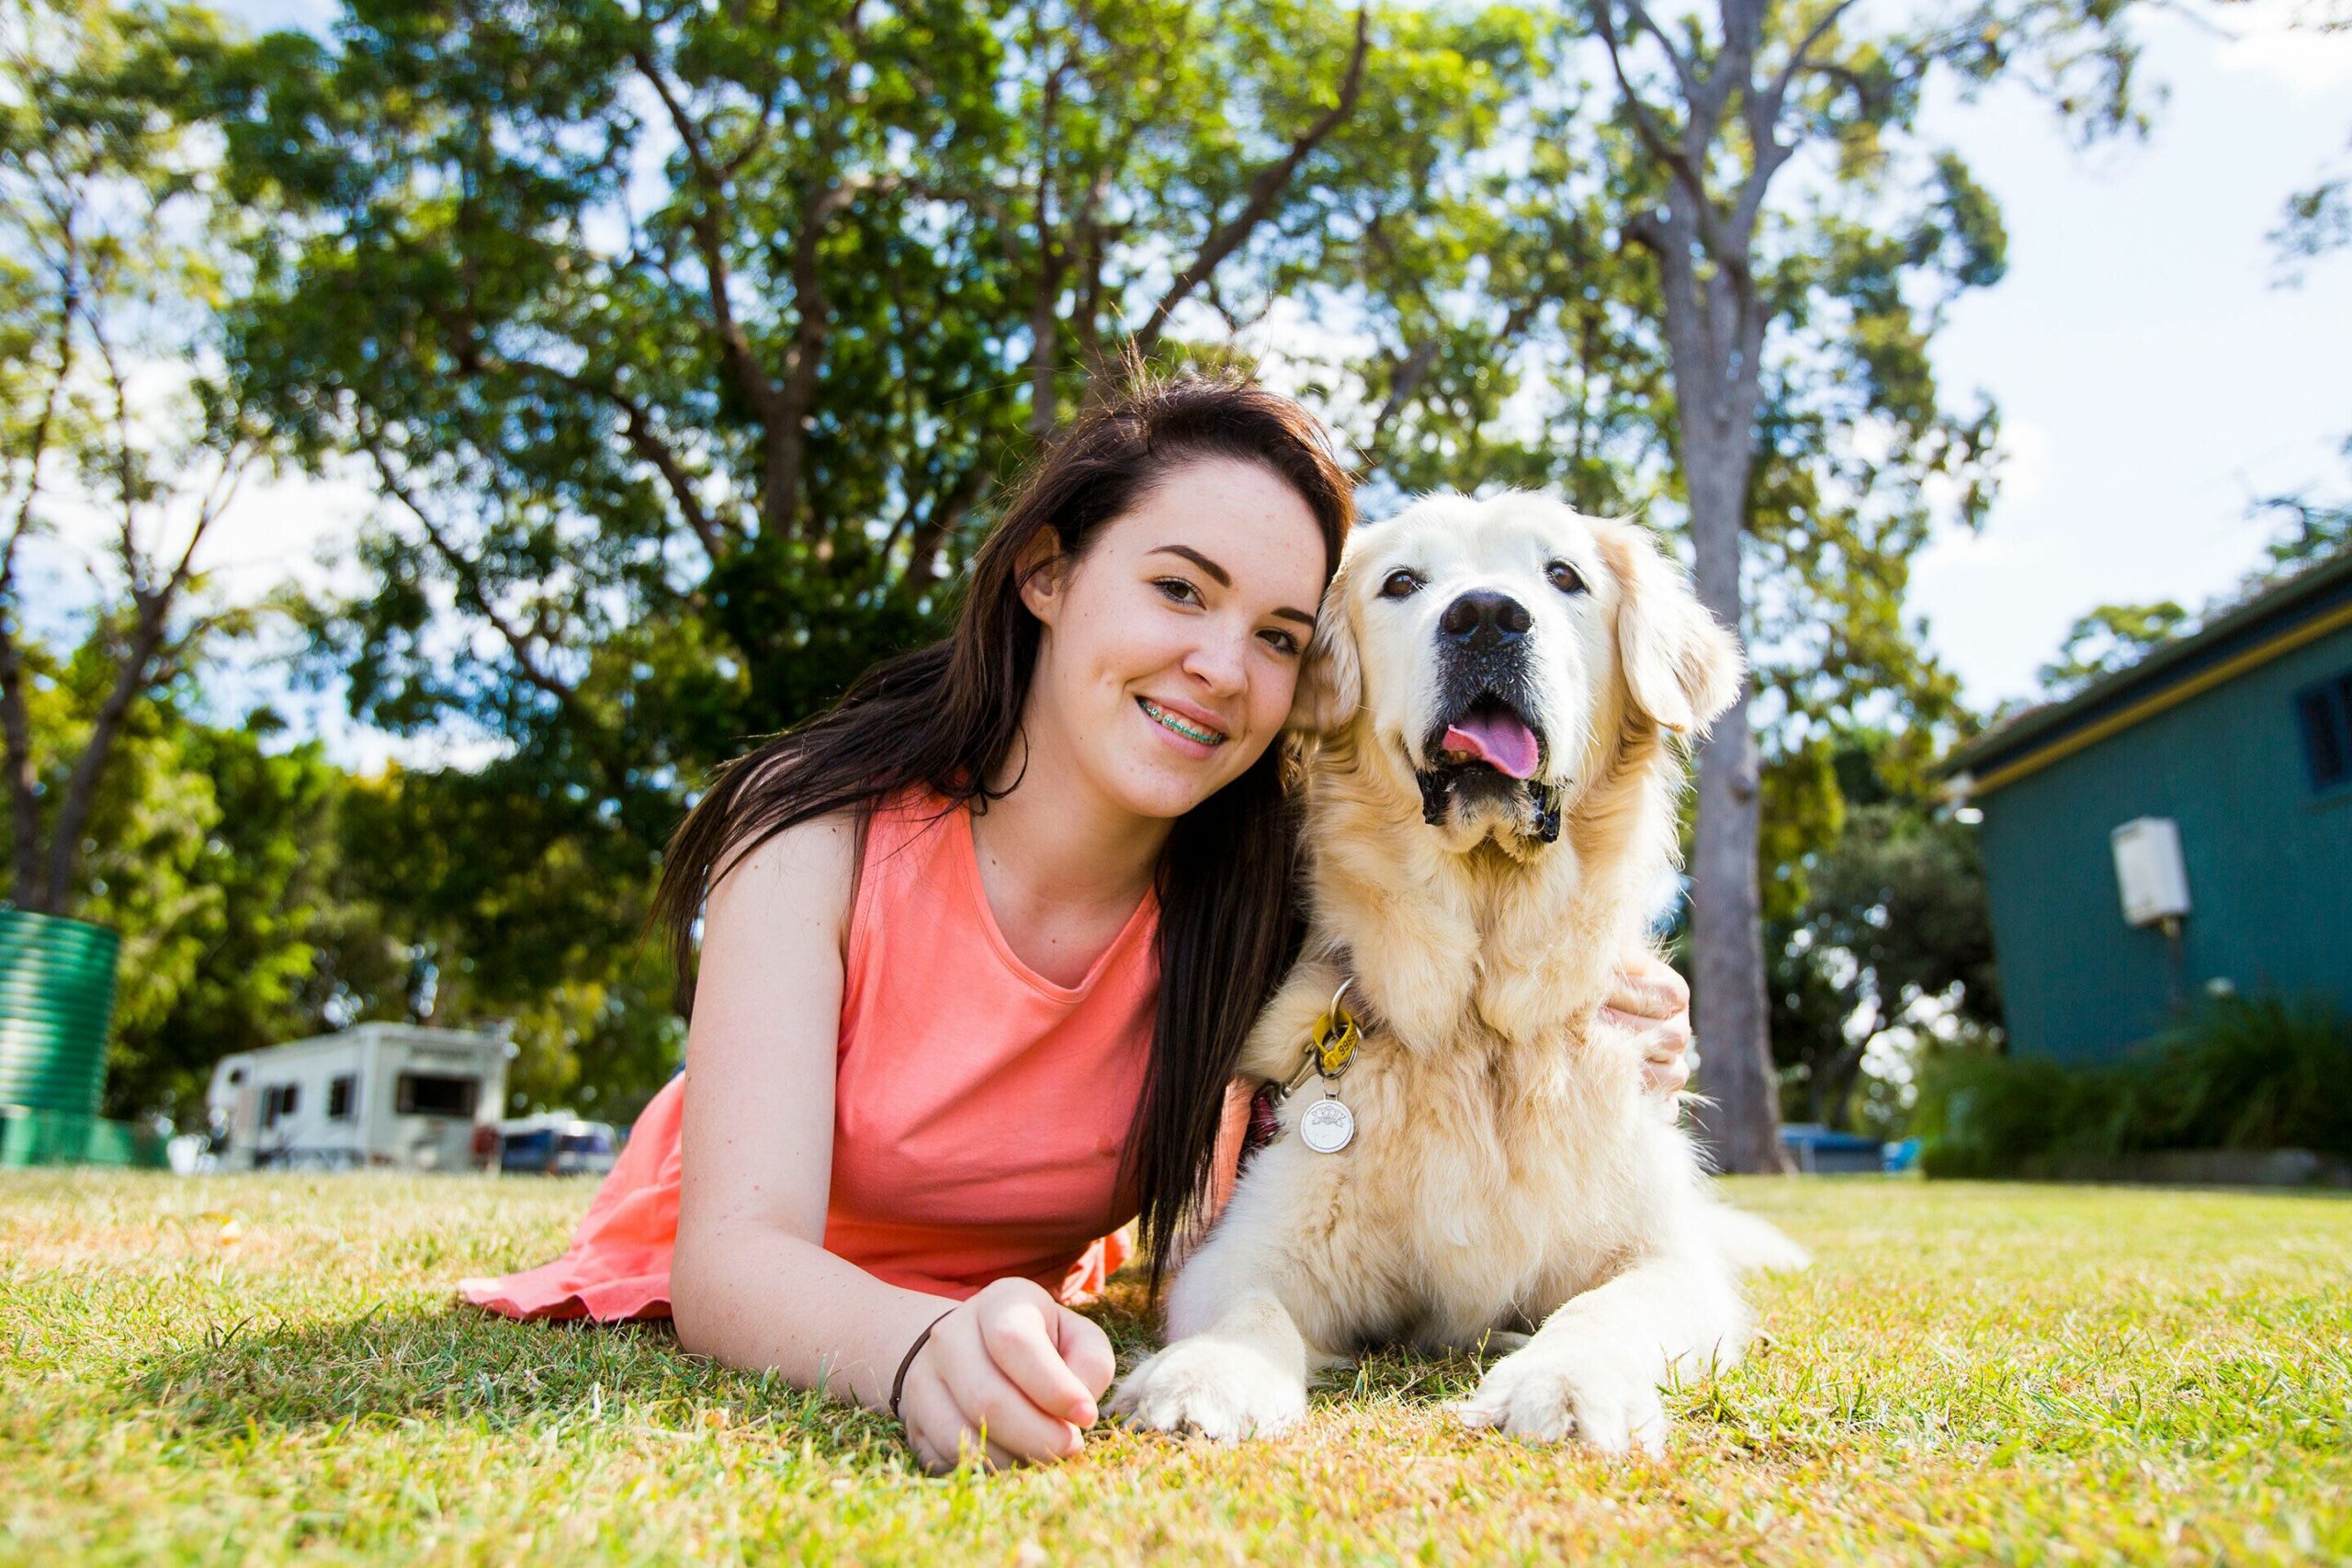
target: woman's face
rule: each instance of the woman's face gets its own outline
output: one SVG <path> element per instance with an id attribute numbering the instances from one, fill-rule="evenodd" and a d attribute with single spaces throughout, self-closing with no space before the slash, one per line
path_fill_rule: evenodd
<path id="1" fill-rule="evenodd" d="M 1023 723 L 1040 760 L 1064 760 L 1109 801 L 1141 817 L 1180 817 L 1248 769 L 1279 734 L 1286 718 L 1323 584 L 1325 547 L 1315 515 L 1295 490 L 1261 465 L 1205 457 L 1173 468 L 1128 512 L 1100 527 L 1079 560 L 1030 578 L 1023 597 L 1046 627 Z"/>

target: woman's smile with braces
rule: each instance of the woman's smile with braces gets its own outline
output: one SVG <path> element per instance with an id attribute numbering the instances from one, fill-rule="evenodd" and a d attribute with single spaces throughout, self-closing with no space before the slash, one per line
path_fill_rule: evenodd
<path id="1" fill-rule="evenodd" d="M 1138 704 L 1148 716 L 1173 732 L 1204 745 L 1213 746 L 1222 744 L 1227 738 L 1222 733 L 1197 726 L 1179 716 L 1147 698 L 1137 697 Z"/>

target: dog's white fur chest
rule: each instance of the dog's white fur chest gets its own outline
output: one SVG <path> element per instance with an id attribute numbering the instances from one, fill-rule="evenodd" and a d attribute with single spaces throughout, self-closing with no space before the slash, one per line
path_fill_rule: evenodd
<path id="1" fill-rule="evenodd" d="M 1672 1220 L 1668 1209 L 1687 1187 L 1687 1147 L 1660 1113 L 1639 1104 L 1638 1063 L 1629 1044 L 1605 1029 L 1580 1042 L 1563 1037 L 1523 1049 L 1489 1033 L 1441 1055 L 1416 1055 L 1375 1027 L 1333 1089 L 1355 1117 L 1356 1133 L 1346 1148 L 1328 1156 L 1307 1148 L 1295 1134 L 1297 1117 L 1327 1090 L 1311 1076 L 1283 1111 L 1283 1135 L 1261 1154 L 1235 1201 L 1234 1225 L 1284 1237 L 1319 1288 L 1298 1303 L 1301 1328 L 1318 1353 L 1343 1356 L 1368 1343 L 1399 1339 L 1430 1349 L 1475 1347 L 1491 1330 L 1532 1329 L 1553 1305 L 1605 1280 L 1630 1257 L 1653 1247 Z M 1180 1336 L 1204 1327 L 1220 1305 L 1205 1276 L 1195 1292 L 1181 1278 L 1170 1302 L 1170 1331 Z"/>

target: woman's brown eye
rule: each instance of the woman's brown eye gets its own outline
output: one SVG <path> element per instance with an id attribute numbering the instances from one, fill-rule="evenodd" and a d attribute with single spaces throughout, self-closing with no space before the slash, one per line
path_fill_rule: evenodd
<path id="1" fill-rule="evenodd" d="M 1554 561 L 1547 568 L 1547 577 L 1552 585 L 1562 592 L 1572 594 L 1586 592 L 1587 585 L 1577 572 L 1566 562 Z"/>
<path id="2" fill-rule="evenodd" d="M 1399 599 L 1411 595 L 1422 586 L 1421 580 L 1410 570 L 1401 569 L 1391 572 L 1385 580 L 1380 592 L 1384 598 Z"/>

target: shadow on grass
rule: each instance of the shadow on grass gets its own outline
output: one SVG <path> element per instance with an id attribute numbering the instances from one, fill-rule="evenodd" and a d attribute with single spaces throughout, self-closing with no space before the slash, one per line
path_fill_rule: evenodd
<path id="1" fill-rule="evenodd" d="M 901 1466 L 908 1459 L 895 1422 L 767 1374 L 742 1373 L 682 1349 L 668 1321 L 599 1325 L 582 1321 L 519 1323 L 455 1303 L 442 1308 L 379 1310 L 348 1322 L 295 1326 L 258 1315 L 143 1357 L 125 1370 L 125 1399 L 194 1436 L 243 1434 L 253 1428 L 398 1425 L 580 1429 L 651 1425 L 684 1429 L 718 1419 L 730 1427 L 764 1424 L 796 1445 L 805 1437 L 826 1457 Z M 1114 1279 L 1104 1298 L 1084 1310 L 1107 1331 L 1124 1369 L 1156 1347 L 1159 1322 L 1137 1270 Z"/>
<path id="2" fill-rule="evenodd" d="M 298 1326 L 250 1319 L 148 1355 L 127 1368 L 126 1401 L 194 1437 L 238 1437 L 256 1428 L 411 1427 L 579 1431 L 652 1426 L 677 1430 L 763 1425 L 795 1446 L 805 1438 L 830 1459 L 899 1467 L 909 1462 L 895 1422 L 767 1375 L 740 1372 L 681 1349 L 670 1323 L 515 1322 L 455 1304 L 438 1309 L 379 1310 L 350 1322 Z M 1436 1358 L 1387 1348 L 1325 1375 L 1315 1389 L 1316 1403 L 1434 1404 L 1475 1388 L 1482 1362 L 1467 1354 Z M 1157 1347 L 1160 1325 L 1138 1277 L 1121 1276 L 1086 1313 L 1111 1337 L 1123 1372 Z"/>
<path id="3" fill-rule="evenodd" d="M 1398 1347 L 1386 1347 L 1366 1352 L 1352 1366 L 1335 1369 L 1324 1374 L 1313 1389 L 1317 1404 L 1390 1402 L 1409 1406 L 1435 1406 L 1464 1397 L 1475 1391 L 1486 1369 L 1500 1358 L 1500 1351 L 1482 1356 L 1461 1352 L 1433 1355 Z"/>
<path id="4" fill-rule="evenodd" d="M 341 1325 L 266 1328 L 250 1320 L 147 1358 L 130 1368 L 128 1398 L 194 1436 L 242 1434 L 255 1427 L 407 1426 L 580 1430 L 653 1427 L 687 1430 L 764 1425 L 797 1446 L 805 1437 L 825 1457 L 899 1465 L 907 1462 L 895 1423 L 771 1376 L 739 1372 L 680 1349 L 670 1324 L 515 1323 L 463 1306 L 419 1312 L 379 1312 Z"/>
<path id="5" fill-rule="evenodd" d="M 1398 1346 L 1369 1350 L 1351 1364 L 1329 1370 L 1312 1381 L 1310 1398 L 1314 1404 L 1346 1404 L 1385 1400 L 1413 1406 L 1432 1406 L 1464 1396 L 1474 1391 L 1486 1368 L 1500 1358 L 1500 1349 L 1482 1356 L 1463 1352 L 1442 1355 L 1426 1354 Z M 1141 1269 L 1128 1269 L 1112 1279 L 1102 1301 L 1086 1311 L 1111 1337 L 1122 1374 L 1159 1346 L 1162 1325 L 1159 1313 L 1148 1303 Z"/>

